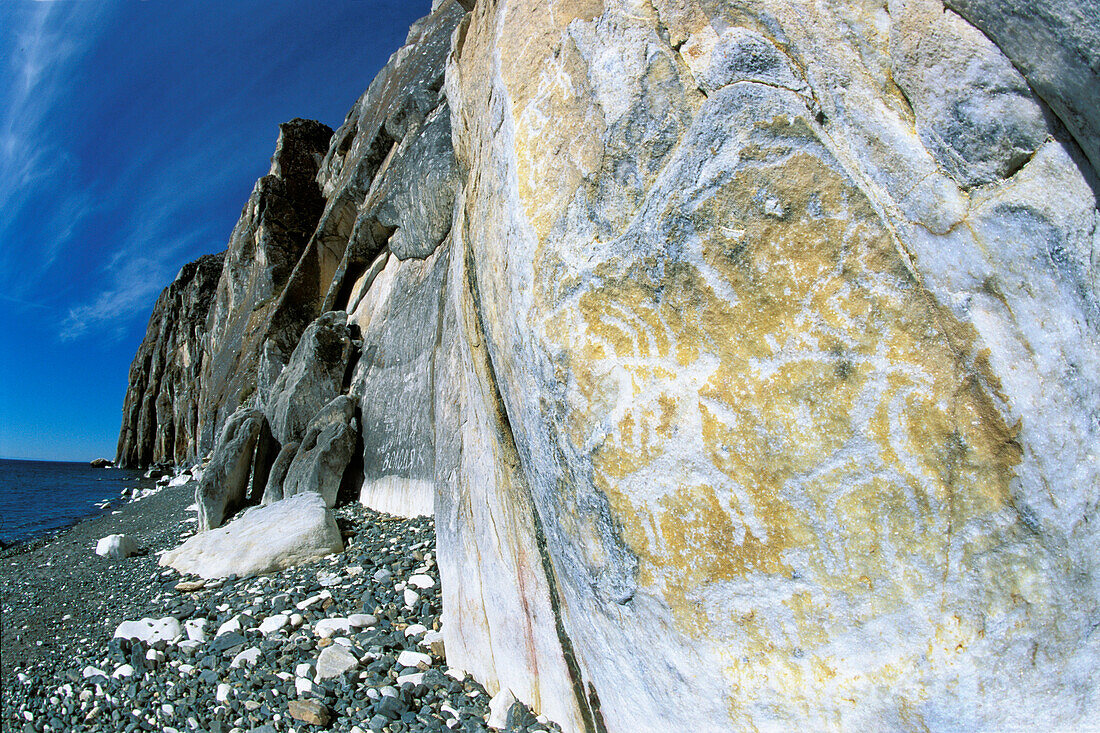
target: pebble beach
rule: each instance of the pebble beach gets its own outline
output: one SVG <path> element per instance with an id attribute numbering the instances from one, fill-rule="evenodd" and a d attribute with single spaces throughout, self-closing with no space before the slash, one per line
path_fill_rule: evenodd
<path id="1" fill-rule="evenodd" d="M 434 560 L 435 534 L 431 518 L 401 519 L 349 504 L 334 509 L 346 549 L 343 553 L 267 575 L 206 581 L 158 566 L 158 553 L 172 548 L 194 532 L 193 484 L 169 487 L 82 522 L 55 535 L 0 551 L 2 716 L 0 726 L 4 731 L 144 731 L 232 733 L 288 731 L 469 731 L 502 730 L 530 733 L 559 729 L 503 692 L 494 698 L 463 671 L 447 666 L 441 634 L 441 594 Z M 121 560 L 96 556 L 96 541 L 109 534 L 125 534 L 137 544 L 139 554 Z"/>

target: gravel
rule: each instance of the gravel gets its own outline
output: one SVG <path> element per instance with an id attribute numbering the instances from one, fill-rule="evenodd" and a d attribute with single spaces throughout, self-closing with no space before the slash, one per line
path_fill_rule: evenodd
<path id="1" fill-rule="evenodd" d="M 174 546 L 191 533 L 193 486 L 171 487 L 123 508 L 121 513 L 92 518 L 47 541 L 0 552 L 0 580 L 3 584 L 2 701 L 0 728 L 6 731 L 204 731 L 226 733 L 334 730 L 352 733 L 418 731 L 487 731 L 490 697 L 475 680 L 446 666 L 440 635 L 441 599 L 434 557 L 434 527 L 431 518 L 399 519 L 350 504 L 335 509 L 347 549 L 342 554 L 265 576 L 206 581 L 157 566 L 155 553 Z M 183 627 L 174 641 L 112 638 L 120 623 L 173 618 Z M 93 554 L 97 538 L 123 532 L 137 541 L 143 555 L 111 561 Z M 504 728 L 517 733 L 559 730 L 517 702 L 508 708 Z"/>

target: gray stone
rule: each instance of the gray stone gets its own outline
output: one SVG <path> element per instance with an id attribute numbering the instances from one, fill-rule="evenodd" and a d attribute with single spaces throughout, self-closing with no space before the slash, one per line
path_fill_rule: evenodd
<path id="1" fill-rule="evenodd" d="M 350 396 L 340 395 L 322 408 L 310 423 L 299 447 L 287 470 L 283 485 L 283 496 L 288 497 L 304 492 L 315 492 L 321 494 L 329 507 L 334 506 L 347 467 L 354 453 L 358 436 L 357 422 L 354 418 L 355 402 Z"/>
<path id="2" fill-rule="evenodd" d="M 283 484 L 288 470 L 301 443 L 291 442 L 282 446 L 270 470 L 267 485 L 264 490 L 262 504 L 270 504 L 283 499 Z"/>
<path id="3" fill-rule="evenodd" d="M 265 427 L 266 419 L 262 411 L 254 409 L 242 409 L 232 415 L 225 425 L 211 460 L 205 469 L 201 480 L 194 491 L 198 508 L 198 528 L 200 532 L 220 526 L 226 517 L 242 505 L 247 498 L 258 441 Z"/>
<path id="4" fill-rule="evenodd" d="M 1048 130 L 1041 103 L 1034 97 L 1026 80 L 988 38 L 957 15 L 943 12 L 937 3 L 897 2 L 891 32 L 892 75 L 913 107 L 919 136 L 942 168 L 965 189 L 1008 177 L 1026 163 L 1047 137 Z"/>
<path id="5" fill-rule="evenodd" d="M 274 435 L 281 445 L 302 440 L 312 419 L 328 403 L 340 393 L 344 376 L 352 350 L 351 335 L 347 326 L 347 314 L 339 311 L 325 313 L 308 326 L 274 385 L 266 411 Z"/>
<path id="6" fill-rule="evenodd" d="M 1091 162 L 1094 173 L 1100 174 L 1100 36 L 1100 11 L 1095 0 L 945 0 L 944 4 L 959 13 L 992 40 L 1024 76 L 1034 91 L 1047 103 L 1073 136 Z"/>
<path id="7" fill-rule="evenodd" d="M 389 249 L 398 259 L 423 258 L 435 251 L 450 230 L 455 193 L 461 183 L 452 148 L 449 108 L 444 104 L 430 114 L 414 135 L 406 135 L 367 203 L 365 216 L 372 217 L 385 227 L 395 229 L 389 240 Z"/>

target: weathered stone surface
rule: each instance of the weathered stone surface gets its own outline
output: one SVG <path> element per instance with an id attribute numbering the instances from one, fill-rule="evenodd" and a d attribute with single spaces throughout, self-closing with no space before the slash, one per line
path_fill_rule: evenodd
<path id="1" fill-rule="evenodd" d="M 439 559 L 448 616 L 443 628 L 449 656 L 488 685 L 547 706 L 555 673 L 561 690 L 582 689 L 559 719 L 578 729 L 600 721 L 609 730 L 943 726 L 1002 729 L 1033 718 L 1071 729 L 1090 719 L 1098 693 L 1087 672 L 1100 658 L 1088 621 L 1100 611 L 1094 578 L 1100 538 L 1086 518 L 1097 499 L 1098 360 L 1096 201 L 1062 134 L 996 46 L 939 5 L 911 2 L 879 6 L 760 3 L 545 3 L 517 0 L 478 7 L 461 31 L 446 81 L 458 160 L 470 170 L 450 244 L 468 271 L 448 297 L 468 326 L 441 340 L 484 359 L 453 359 L 466 384 L 442 384 L 434 409 L 459 432 L 437 444 Z M 500 609 L 527 609 L 544 592 L 552 616 L 527 636 Z M 467 451 L 481 453 L 487 496 L 474 496 Z M 474 598 L 470 586 L 495 589 L 491 603 Z M 534 641 L 505 654 L 509 634 Z"/>
<path id="2" fill-rule="evenodd" d="M 1009 177 L 1027 162 L 1049 135 L 1041 101 L 1033 95 L 1024 77 L 988 38 L 956 14 L 945 11 L 937 0 L 906 0 L 893 5 L 890 52 L 892 76 L 911 105 L 919 138 L 943 170 L 965 189 Z"/>
<path id="3" fill-rule="evenodd" d="M 267 474 L 262 461 L 254 465 L 254 460 L 257 456 L 257 446 L 266 427 L 266 419 L 262 411 L 253 409 L 241 409 L 232 415 L 225 425 L 211 460 L 195 490 L 196 503 L 198 507 L 198 529 L 203 531 L 220 526 L 226 517 L 244 504 L 255 472 L 262 475 L 262 481 L 256 481 L 256 485 L 265 485 Z"/>
<path id="4" fill-rule="evenodd" d="M 1027 79 L 1033 90 L 1051 107 L 1090 159 L 1094 172 L 1100 173 L 1100 79 L 1100 10 L 1093 0 L 946 0 L 944 5 L 957 12 L 988 36 Z"/>
<path id="5" fill-rule="evenodd" d="M 1097 21 L 1087 4 L 980 0 L 941 0 L 808 4 L 787 0 L 626 2 L 510 0 L 480 4 L 468 17 L 452 1 L 437 2 L 349 114 L 309 180 L 323 202 L 290 273 L 250 330 L 238 379 L 256 378 L 254 399 L 229 384 L 225 410 L 244 400 L 288 416 L 300 336 L 321 313 L 343 311 L 362 352 L 347 352 L 331 413 L 306 399 L 265 483 L 268 502 L 300 491 L 318 505 L 362 474 L 361 501 L 397 514 L 435 510 L 448 663 L 471 671 L 495 696 L 505 689 L 570 730 L 1013 728 L 1026 719 L 1077 730 L 1098 715 L 1100 532 L 1090 518 L 1100 498 L 1100 282 L 1096 180 L 1077 146 L 1092 156 Z M 362 467 L 347 464 L 356 412 L 362 417 Z M 228 329 L 212 343 L 232 358 Z M 404 601 L 419 603 L 410 578 Z"/>
<path id="6" fill-rule="evenodd" d="M 291 442 L 283 445 L 277 455 L 269 473 L 268 481 L 262 496 L 262 503 L 266 505 L 283 499 L 283 485 L 287 473 L 300 445 L 298 442 Z"/>
<path id="7" fill-rule="evenodd" d="M 263 338 L 282 293 L 318 221 L 325 203 L 315 179 L 319 164 L 327 149 L 333 131 L 317 121 L 296 119 L 282 125 L 269 173 L 258 181 L 231 236 L 222 273 L 208 319 L 208 339 L 203 354 L 200 414 L 203 447 L 211 446 L 223 422 L 241 405 L 261 405 L 256 372 L 264 346 Z M 290 336 L 296 342 L 301 333 L 300 329 Z"/>
<path id="8" fill-rule="evenodd" d="M 270 572 L 317 559 L 343 550 L 343 543 L 334 518 L 319 494 L 304 493 L 269 505 L 250 509 L 223 527 L 199 533 L 160 558 L 160 565 L 173 567 L 181 573 L 194 574 L 207 579 L 236 575 L 242 577 Z"/>
<path id="9" fill-rule="evenodd" d="M 377 510 L 407 516 L 432 513 L 435 485 L 434 448 L 435 434 L 432 403 L 434 350 L 440 335 L 439 327 L 441 295 L 450 249 L 446 244 L 423 260 L 390 258 L 350 317 L 359 328 L 363 339 L 362 353 L 352 378 L 351 391 L 358 396 L 362 418 L 363 480 L 359 501 Z"/>
<path id="10" fill-rule="evenodd" d="M 335 504 L 346 469 L 355 451 L 358 435 L 358 425 L 355 419 L 355 400 L 347 395 L 340 395 L 323 407 L 310 423 L 294 457 L 289 466 L 282 484 L 282 493 L 285 498 L 304 492 L 316 492 L 322 496 L 329 507 Z"/>
<path id="11" fill-rule="evenodd" d="M 154 307 L 144 339 L 131 365 L 115 462 L 122 467 L 140 467 L 155 463 L 180 463 L 197 456 L 200 427 L 198 418 L 199 382 L 207 317 L 222 268 L 224 254 L 204 256 L 184 266 L 173 283 L 162 292 Z"/>
<path id="12" fill-rule="evenodd" d="M 275 437 L 280 444 L 301 441 L 311 420 L 322 408 L 341 392 L 344 377 L 353 349 L 351 335 L 347 325 L 347 314 L 339 311 L 324 313 L 307 327 L 287 364 L 275 382 L 265 412 Z"/>

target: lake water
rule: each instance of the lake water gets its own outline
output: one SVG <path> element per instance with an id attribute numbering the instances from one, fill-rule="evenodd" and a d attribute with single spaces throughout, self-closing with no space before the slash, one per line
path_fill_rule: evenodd
<path id="1" fill-rule="evenodd" d="M 71 525 L 84 518 L 104 511 L 96 506 L 105 499 L 119 504 L 122 489 L 148 488 L 156 485 L 153 479 L 144 479 L 142 471 L 92 467 L 87 463 L 32 461 L 0 459 L 0 539 L 5 545 L 41 536 Z"/>

